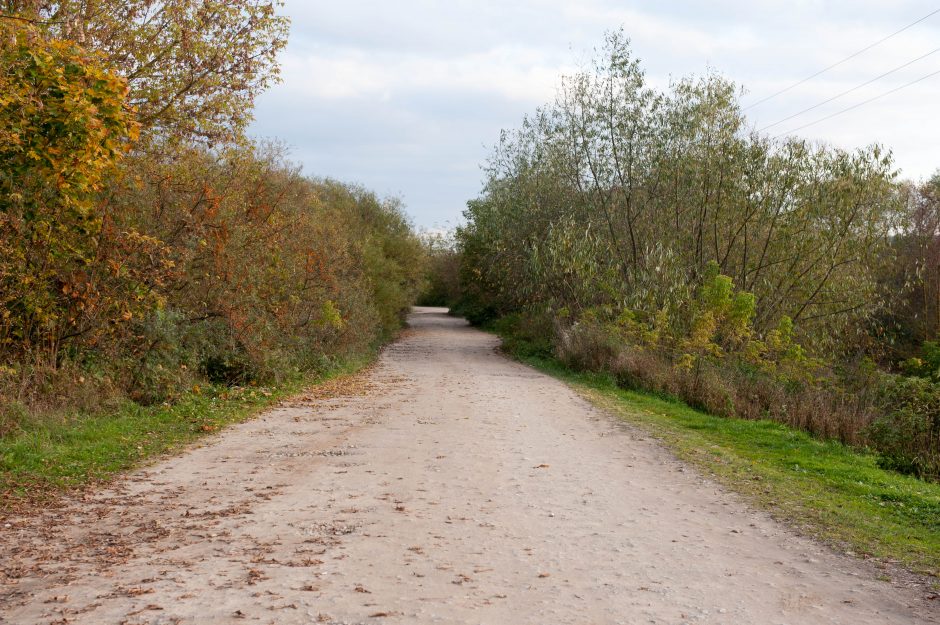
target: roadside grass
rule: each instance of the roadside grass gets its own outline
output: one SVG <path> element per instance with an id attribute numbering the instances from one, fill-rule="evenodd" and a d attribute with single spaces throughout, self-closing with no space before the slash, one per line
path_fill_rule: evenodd
<path id="1" fill-rule="evenodd" d="M 849 554 L 900 565 L 916 573 L 940 578 L 940 485 L 879 468 L 876 455 L 848 447 L 835 441 L 820 441 L 803 432 L 772 421 L 731 419 L 709 415 L 672 399 L 619 388 L 610 375 L 574 372 L 545 354 L 544 346 L 535 345 L 499 324 L 489 329 L 503 336 L 505 351 L 520 361 L 566 382 L 588 400 L 657 438 L 681 458 L 782 521 Z"/>
<path id="2" fill-rule="evenodd" d="M 371 355 L 342 361 L 325 373 L 290 380 L 274 388 L 209 385 L 190 389 L 171 405 L 142 406 L 128 400 L 112 410 L 98 414 L 73 414 L 54 420 L 26 422 L 15 432 L 0 439 L 0 514 L 22 507 L 48 501 L 60 493 L 103 482 L 165 454 L 174 452 L 229 425 L 244 422 L 279 401 L 313 385 L 352 374 L 364 368 L 374 360 Z"/>

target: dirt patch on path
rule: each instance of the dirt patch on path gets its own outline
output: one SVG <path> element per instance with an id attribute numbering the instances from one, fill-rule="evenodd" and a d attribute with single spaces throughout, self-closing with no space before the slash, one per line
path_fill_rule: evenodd
<path id="1" fill-rule="evenodd" d="M 867 567 L 797 536 L 682 465 L 654 443 L 599 412 L 560 383 L 496 354 L 497 340 L 433 309 L 416 309 L 412 331 L 388 349 L 368 376 L 337 398 L 315 390 L 248 423 L 228 429 L 206 445 L 127 477 L 111 488 L 39 515 L 14 519 L 0 533 L 0 622 L 13 624 L 368 623 L 580 624 L 695 623 L 775 625 L 822 624 L 870 625 L 936 623 L 931 604 L 915 593 L 875 579 Z"/>

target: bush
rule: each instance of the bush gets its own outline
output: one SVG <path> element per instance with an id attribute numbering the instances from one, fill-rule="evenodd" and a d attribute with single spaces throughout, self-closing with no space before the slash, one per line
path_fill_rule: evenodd
<path id="1" fill-rule="evenodd" d="M 98 251 L 84 293 L 129 302 L 119 321 L 94 313 L 82 319 L 86 331 L 62 336 L 56 326 L 45 330 L 33 323 L 34 348 L 0 344 L 0 364 L 16 370 L 26 391 L 0 387 L 0 402 L 16 399 L 39 412 L 69 407 L 71 393 L 77 405 L 95 367 L 123 395 L 147 405 L 174 399 L 201 380 L 225 384 L 274 383 L 323 368 L 325 362 L 366 352 L 395 334 L 421 286 L 424 268 L 421 245 L 396 200 L 383 200 L 360 187 L 301 177 L 274 147 L 244 146 L 216 154 L 197 148 L 182 150 L 173 161 L 136 153 L 122 164 L 122 175 L 108 180 L 108 201 L 97 236 Z M 62 401 L 46 401 L 52 378 Z M 8 306 L 5 318 L 19 322 L 19 308 Z M 154 277 L 147 284 L 135 278 L 139 274 Z M 30 358 L 42 361 L 42 366 L 26 366 Z M 144 244 L 127 246 L 130 237 Z M 66 275 L 53 278 L 66 285 Z"/>
<path id="2" fill-rule="evenodd" d="M 501 318 L 492 323 L 492 328 L 503 337 L 503 348 L 521 358 L 549 358 L 553 356 L 555 351 L 552 341 L 552 321 L 547 315 L 529 312 L 510 315 Z"/>
<path id="3" fill-rule="evenodd" d="M 478 326 L 487 326 L 497 321 L 501 316 L 499 309 L 489 303 L 465 295 L 459 299 L 451 309 L 451 314 L 463 317 L 472 324 Z"/>
<path id="4" fill-rule="evenodd" d="M 616 360 L 619 352 L 619 346 L 615 337 L 610 334 L 602 325 L 589 321 L 575 323 L 567 328 L 561 325 L 556 327 L 555 345 L 559 359 L 568 366 L 577 371 L 607 371 L 612 372 L 612 366 Z"/>
<path id="5" fill-rule="evenodd" d="M 679 397 L 679 391 L 675 382 L 675 371 L 671 364 L 661 355 L 647 349 L 630 345 L 622 345 L 610 367 L 619 386 L 626 389 L 651 391 L 656 394 L 666 397 Z"/>
<path id="6" fill-rule="evenodd" d="M 0 437 L 7 436 L 14 433 L 22 427 L 26 423 L 29 418 L 29 413 L 25 405 L 18 401 L 9 401 L 0 406 Z"/>
<path id="7" fill-rule="evenodd" d="M 422 234 L 422 240 L 425 246 L 427 270 L 427 281 L 418 299 L 417 304 L 423 306 L 452 307 L 456 305 L 461 295 L 459 275 L 460 261 L 460 256 L 455 246 L 452 236 L 426 232 Z"/>
<path id="8" fill-rule="evenodd" d="M 0 354 L 25 353 L 38 348 L 55 351 L 74 338 L 93 341 L 120 328 L 124 322 L 150 303 L 143 288 L 148 283 L 107 263 L 100 244 L 106 226 L 97 199 L 97 193 L 137 135 L 138 127 L 125 100 L 126 82 L 101 64 L 101 60 L 70 41 L 46 41 L 34 28 L 6 19 L 0 21 L 0 178 Z M 111 233 L 123 244 L 131 233 Z M 124 297 L 129 292 L 141 297 Z"/>
<path id="9" fill-rule="evenodd" d="M 890 375 L 884 375 L 879 397 L 882 413 L 869 427 L 867 433 L 874 446 L 879 450 L 884 466 L 922 476 L 940 477 L 940 383 L 925 378 Z"/>
<path id="10" fill-rule="evenodd" d="M 58 364 L 50 360 L 49 352 L 39 351 L 23 355 L 12 365 L 0 365 L 0 436 L 13 434 L 22 424 L 45 419 L 65 419 L 76 413 L 88 413 L 111 409 L 118 404 L 123 393 L 122 386 L 110 375 L 111 371 L 95 358 L 88 358 L 83 361 L 67 360 Z"/>

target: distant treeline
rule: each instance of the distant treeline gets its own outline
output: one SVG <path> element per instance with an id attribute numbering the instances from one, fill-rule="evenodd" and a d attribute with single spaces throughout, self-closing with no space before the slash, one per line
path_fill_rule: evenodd
<path id="1" fill-rule="evenodd" d="M 545 350 L 577 368 L 607 371 L 622 384 L 676 397 L 720 415 L 778 420 L 856 445 L 877 448 L 885 464 L 922 475 L 940 476 L 940 350 L 933 341 L 940 329 L 940 229 L 940 177 L 919 185 L 897 180 L 890 153 L 877 146 L 850 152 L 794 138 L 774 140 L 751 130 L 739 104 L 737 88 L 717 74 L 677 81 L 663 92 L 650 87 L 623 34 L 612 33 L 591 69 L 565 78 L 554 101 L 503 135 L 487 165 L 488 179 L 482 197 L 470 202 L 453 250 L 437 254 L 438 284 L 454 284 L 453 257 L 460 254 L 459 287 L 448 290 L 462 312 L 478 323 L 514 314 L 518 331 L 541 340 Z"/>
<path id="2" fill-rule="evenodd" d="M 24 1 L 5 2 L 0 24 L 0 306 L 0 434 L 17 430 L 19 419 L 64 410 L 98 410 L 107 397 L 129 397 L 144 403 L 167 401 L 202 381 L 238 384 L 276 380 L 329 366 L 333 360 L 369 350 L 395 333 L 423 281 L 423 249 L 396 200 L 382 200 L 363 188 L 302 176 L 275 145 L 257 144 L 244 137 L 255 97 L 277 79 L 276 53 L 284 46 L 288 24 L 268 0 L 180 0 L 165 2 L 104 0 L 98 3 Z"/>

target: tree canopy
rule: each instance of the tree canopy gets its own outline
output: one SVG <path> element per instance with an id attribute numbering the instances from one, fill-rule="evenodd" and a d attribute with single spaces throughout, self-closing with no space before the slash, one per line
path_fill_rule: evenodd
<path id="1" fill-rule="evenodd" d="M 144 139 L 162 140 L 197 139 L 212 145 L 240 137 L 250 121 L 255 97 L 278 79 L 277 53 L 285 46 L 290 20 L 276 11 L 282 3 L 268 0 L 6 0 L 6 18 L 27 21 L 50 39 L 70 41 L 101 54 L 103 64 L 126 79 L 129 89 L 128 102 L 137 112 Z"/>

